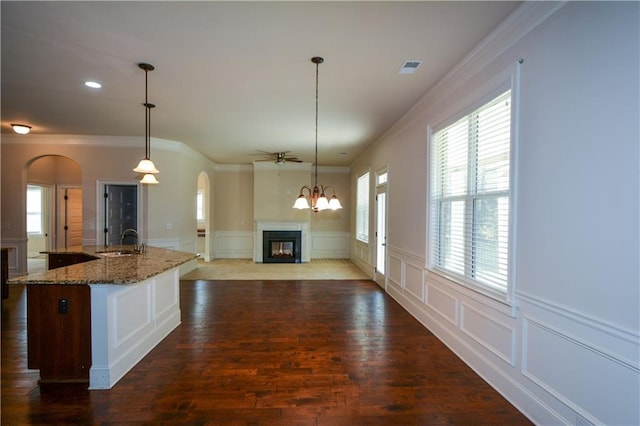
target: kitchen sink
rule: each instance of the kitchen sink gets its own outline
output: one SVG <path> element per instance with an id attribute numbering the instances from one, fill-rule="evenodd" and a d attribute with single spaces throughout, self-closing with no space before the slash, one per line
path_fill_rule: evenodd
<path id="1" fill-rule="evenodd" d="M 122 257 L 131 256 L 135 253 L 134 252 L 129 250 L 112 250 L 114 251 L 95 252 L 101 256 L 106 257 Z"/>

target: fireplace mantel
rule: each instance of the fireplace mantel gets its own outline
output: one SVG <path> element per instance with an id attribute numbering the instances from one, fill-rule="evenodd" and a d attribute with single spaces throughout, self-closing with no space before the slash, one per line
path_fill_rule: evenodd
<path id="1" fill-rule="evenodd" d="M 301 231 L 302 241 L 302 251 L 301 262 L 309 262 L 311 257 L 311 240 L 309 230 L 309 222 L 295 221 L 280 221 L 256 220 L 256 228 L 254 233 L 253 256 L 253 261 L 257 263 L 263 263 L 263 255 L 262 251 L 263 247 L 263 231 L 290 231 Z"/>

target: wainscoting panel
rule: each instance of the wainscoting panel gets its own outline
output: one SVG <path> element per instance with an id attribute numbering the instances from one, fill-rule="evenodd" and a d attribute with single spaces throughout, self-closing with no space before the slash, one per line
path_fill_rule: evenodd
<path id="1" fill-rule="evenodd" d="M 515 331 L 512 325 L 507 325 L 488 315 L 483 311 L 478 310 L 464 302 L 461 303 L 460 318 L 460 328 L 463 332 L 511 366 L 515 366 Z"/>
<path id="2" fill-rule="evenodd" d="M 350 255 L 352 262 L 362 270 L 370 274 L 372 278 L 374 275 L 374 266 L 371 260 L 371 255 L 368 244 L 360 241 L 351 236 L 351 251 Z"/>
<path id="3" fill-rule="evenodd" d="M 640 424 L 640 411 L 637 404 L 640 399 L 640 336 L 633 332 L 605 323 L 576 311 L 550 303 L 531 295 L 519 293 L 523 313 L 522 328 L 522 374 L 540 388 L 584 419 L 594 424 Z"/>
<path id="4" fill-rule="evenodd" d="M 10 278 L 27 274 L 27 265 L 26 261 L 27 255 L 27 240 L 20 238 L 3 238 L 1 241 L 2 248 L 8 248 L 8 270 Z"/>
<path id="5" fill-rule="evenodd" d="M 151 246 L 156 247 L 173 250 L 181 251 L 181 241 L 177 238 L 158 238 L 156 239 L 148 239 L 146 243 Z"/>
<path id="6" fill-rule="evenodd" d="M 192 240 L 182 241 L 180 250 L 186 252 L 193 253 L 197 253 L 197 243 L 195 239 Z"/>
<path id="7" fill-rule="evenodd" d="M 409 294 L 420 302 L 424 303 L 425 299 L 424 284 L 424 272 L 423 268 L 408 262 L 405 262 L 404 267 L 404 287 L 407 293 Z"/>
<path id="8" fill-rule="evenodd" d="M 397 291 L 401 291 L 403 286 L 404 279 L 403 274 L 403 259 L 391 252 L 389 252 L 388 268 L 387 275 L 388 284 L 396 288 Z"/>
<path id="9" fill-rule="evenodd" d="M 311 232 L 311 259 L 342 259 L 349 258 L 349 240 L 350 236 L 349 232 Z"/>
<path id="10" fill-rule="evenodd" d="M 426 300 L 426 303 L 428 307 L 455 326 L 458 327 L 458 307 L 459 301 L 451 294 L 436 286 L 428 285 L 428 296 Z"/>
<path id="11" fill-rule="evenodd" d="M 253 231 L 215 231 L 213 238 L 213 258 L 223 259 L 228 258 L 250 259 L 253 258 L 253 247 L 254 235 Z"/>

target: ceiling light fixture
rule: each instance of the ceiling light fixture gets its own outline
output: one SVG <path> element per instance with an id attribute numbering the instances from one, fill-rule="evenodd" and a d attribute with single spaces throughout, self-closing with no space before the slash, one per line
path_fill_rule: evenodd
<path id="1" fill-rule="evenodd" d="M 24 135 L 29 133 L 31 129 L 31 126 L 20 124 L 16 124 L 12 123 L 11 125 L 14 132 L 19 134 Z"/>
<path id="2" fill-rule="evenodd" d="M 155 107 L 155 105 L 148 102 L 148 72 L 155 70 L 154 66 L 146 63 L 141 63 L 137 65 L 145 72 L 145 101 L 143 105 L 145 106 L 145 156 L 133 170 L 135 172 L 145 174 L 140 183 L 151 184 L 155 184 L 159 182 L 153 175 L 159 172 L 152 161 L 150 159 L 150 132 L 151 126 L 150 121 L 151 109 Z"/>
<path id="3" fill-rule="evenodd" d="M 311 208 L 316 212 L 327 209 L 336 210 L 342 208 L 340 202 L 335 194 L 335 190 L 333 186 L 318 186 L 317 180 L 318 174 L 318 87 L 319 65 L 325 61 L 322 57 L 314 57 L 310 59 L 316 66 L 316 81 L 315 104 L 315 164 L 314 185 L 313 189 L 306 185 L 301 188 L 300 193 L 294 204 L 293 208 L 300 209 L 306 209 Z M 334 192 L 330 202 L 325 195 L 325 191 L 330 189 Z M 309 194 L 308 198 L 303 194 L 306 189 Z M 311 207 L 309 203 L 309 198 L 311 201 Z"/>
<path id="4" fill-rule="evenodd" d="M 97 89 L 101 88 L 102 86 L 99 82 L 93 81 L 87 81 L 83 84 L 88 87 L 90 88 Z"/>

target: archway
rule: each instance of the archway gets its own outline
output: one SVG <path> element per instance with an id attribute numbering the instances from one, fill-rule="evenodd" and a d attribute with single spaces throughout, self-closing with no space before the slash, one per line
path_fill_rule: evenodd
<path id="1" fill-rule="evenodd" d="M 66 248 L 82 244 L 83 232 L 82 185 L 82 175 L 80 165 L 70 158 L 58 155 L 45 155 L 31 159 L 26 165 L 26 182 L 27 202 L 26 206 L 27 266 L 29 274 L 44 269 L 45 262 L 42 251 Z"/>

